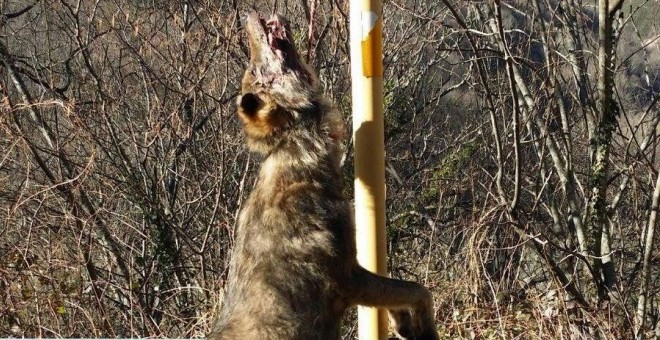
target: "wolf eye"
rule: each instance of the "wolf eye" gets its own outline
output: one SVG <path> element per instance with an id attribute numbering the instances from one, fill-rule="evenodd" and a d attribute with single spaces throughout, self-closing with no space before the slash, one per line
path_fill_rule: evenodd
<path id="1" fill-rule="evenodd" d="M 256 113 L 256 112 L 261 106 L 263 102 L 258 96 L 252 93 L 245 93 L 241 98 L 240 102 L 240 106 L 245 113 L 251 115 Z"/>

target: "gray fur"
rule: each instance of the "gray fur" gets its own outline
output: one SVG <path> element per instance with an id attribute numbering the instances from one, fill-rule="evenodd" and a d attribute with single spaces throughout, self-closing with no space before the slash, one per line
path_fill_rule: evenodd
<path id="1" fill-rule="evenodd" d="M 435 329 L 432 297 L 428 290 L 417 283 L 380 277 L 363 269 L 356 263 L 355 232 L 349 203 L 343 196 L 343 184 L 340 166 L 340 144 L 345 132 L 339 113 L 323 98 L 316 77 L 309 67 L 299 60 L 292 42 L 287 38 L 288 27 L 280 16 L 264 22 L 255 12 L 248 17 L 246 28 L 250 44 L 251 60 L 242 82 L 242 95 L 238 100 L 238 115 L 243 120 L 248 147 L 264 157 L 256 184 L 240 213 L 225 296 L 221 309 L 209 335 L 209 339 L 340 339 L 341 318 L 346 309 L 357 304 L 388 308 L 396 331 L 403 339 L 439 339 Z M 268 39 L 271 27 L 278 32 L 280 50 L 274 49 Z"/>

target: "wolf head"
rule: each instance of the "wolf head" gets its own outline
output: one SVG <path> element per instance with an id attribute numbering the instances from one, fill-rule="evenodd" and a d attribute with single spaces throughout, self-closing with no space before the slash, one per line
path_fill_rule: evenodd
<path id="1" fill-rule="evenodd" d="M 257 13 L 252 11 L 247 17 L 245 26 L 249 43 L 250 61 L 242 80 L 241 95 L 237 99 L 238 115 L 244 123 L 244 129 L 249 148 L 260 153 L 267 154 L 297 133 L 305 133 L 311 136 L 329 139 L 336 142 L 344 136 L 343 124 L 339 115 L 323 97 L 317 76 L 309 66 L 302 61 L 296 49 L 288 22 L 276 14 L 265 20 Z"/>

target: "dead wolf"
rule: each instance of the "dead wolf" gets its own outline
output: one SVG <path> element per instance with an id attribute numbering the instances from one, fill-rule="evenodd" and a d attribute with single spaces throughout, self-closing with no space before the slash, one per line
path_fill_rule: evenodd
<path id="1" fill-rule="evenodd" d="M 242 80 L 242 90 L 237 102 L 238 115 L 242 121 L 248 148 L 264 157 L 254 189 L 240 212 L 224 301 L 208 337 L 212 339 L 250 340 L 283 339 L 340 339 L 341 318 L 347 308 L 356 304 L 388 308 L 396 334 L 404 339 L 439 339 L 434 324 L 433 300 L 430 292 L 420 284 L 378 276 L 362 268 L 356 261 L 355 231 L 349 202 L 343 197 L 343 181 L 340 167 L 341 143 L 345 130 L 340 115 L 323 96 L 316 74 L 300 58 L 295 48 L 289 27 L 283 18 L 275 15 L 266 20 L 254 11 L 246 19 L 246 29 L 249 42 L 250 61 Z"/>

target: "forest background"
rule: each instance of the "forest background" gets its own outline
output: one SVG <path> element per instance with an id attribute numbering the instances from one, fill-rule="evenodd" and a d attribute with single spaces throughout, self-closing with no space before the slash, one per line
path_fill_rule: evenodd
<path id="1" fill-rule="evenodd" d="M 660 335 L 660 248 L 657 241 L 660 192 L 660 26 L 660 2 L 645 0 L 536 0 L 524 1 L 388 0 L 384 2 L 385 128 L 387 159 L 387 237 L 390 276 L 423 282 L 434 294 L 439 332 L 445 338 L 653 338 Z M 233 105 L 248 56 L 240 16 L 253 5 L 264 13 L 276 10 L 292 20 L 293 35 L 304 57 L 318 71 L 324 90 L 351 125 L 348 1 L 126 0 L 1 0 L 0 9 L 0 337 L 200 337 L 205 334 L 221 300 L 237 212 L 251 187 L 258 161 L 245 151 Z M 352 197 L 352 141 L 348 138 L 345 153 L 346 196 Z M 354 311 L 348 315 L 343 337 L 355 338 Z"/>

